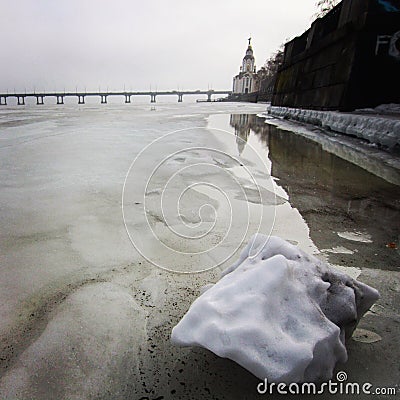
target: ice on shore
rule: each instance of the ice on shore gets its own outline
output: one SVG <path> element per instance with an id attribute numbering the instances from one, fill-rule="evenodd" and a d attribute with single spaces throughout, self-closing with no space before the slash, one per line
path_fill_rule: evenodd
<path id="1" fill-rule="evenodd" d="M 275 117 L 287 118 L 319 126 L 323 128 L 364 139 L 372 143 L 381 145 L 391 149 L 400 145 L 400 120 L 394 117 L 377 114 L 373 115 L 369 115 L 365 113 L 348 113 L 333 111 L 323 111 L 275 106 L 268 107 L 268 113 Z M 388 109 L 392 110 L 396 109 L 394 105 L 388 106 L 382 105 L 381 108 L 377 108 L 377 112 Z"/>
<path id="2" fill-rule="evenodd" d="M 269 382 L 308 382 L 331 379 L 336 362 L 345 362 L 347 358 L 345 342 L 352 334 L 360 319 L 379 297 L 379 293 L 374 289 L 334 269 L 318 259 L 307 254 L 295 246 L 279 238 L 256 234 L 242 252 L 238 261 L 223 272 L 220 280 L 214 285 L 208 286 L 177 325 L 173 328 L 171 339 L 174 344 L 182 346 L 199 346 L 208 349 L 219 356 L 233 360 L 261 379 L 268 378 Z"/>

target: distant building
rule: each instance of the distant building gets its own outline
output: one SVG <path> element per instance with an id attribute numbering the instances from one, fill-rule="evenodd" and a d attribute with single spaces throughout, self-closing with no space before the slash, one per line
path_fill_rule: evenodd
<path id="1" fill-rule="evenodd" d="M 253 50 L 251 44 L 251 37 L 247 40 L 249 41 L 246 53 L 243 59 L 239 74 L 233 78 L 233 94 L 245 94 L 250 93 L 257 92 L 258 88 L 257 75 L 256 73 L 255 58 L 253 54 Z"/>

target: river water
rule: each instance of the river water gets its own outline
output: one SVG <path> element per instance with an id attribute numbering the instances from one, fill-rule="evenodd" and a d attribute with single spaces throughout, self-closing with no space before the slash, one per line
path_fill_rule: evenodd
<path id="1" fill-rule="evenodd" d="M 268 171 L 282 190 L 287 194 L 290 205 L 299 211 L 304 222 L 309 230 L 309 237 L 330 263 L 347 266 L 376 268 L 399 271 L 400 267 L 399 239 L 400 233 L 400 186 L 390 182 L 361 167 L 356 154 L 353 160 L 347 149 L 346 137 L 342 143 L 336 135 L 329 148 L 300 134 L 265 123 L 265 119 L 252 114 L 211 117 L 211 125 L 231 130 L 238 137 L 242 139 L 237 144 L 239 153 L 243 153 L 248 143 L 266 155 Z M 373 158 L 368 163 L 364 161 L 365 167 L 372 171 L 376 168 L 378 174 L 385 176 L 383 164 Z M 355 152 L 361 153 L 369 146 L 355 139 Z M 387 167 L 387 175 L 395 176 L 398 183 L 399 172 Z"/>
<path id="2" fill-rule="evenodd" d="M 200 350 L 173 348 L 168 340 L 171 330 L 197 296 L 202 286 L 218 279 L 220 271 L 237 259 L 240 250 L 252 234 L 258 232 L 277 235 L 378 287 L 385 295 L 379 312 L 382 330 L 391 330 L 398 315 L 397 303 L 388 294 L 398 292 L 400 217 L 399 172 L 385 165 L 385 153 L 371 154 L 365 144 L 312 130 L 311 134 L 323 140 L 315 140 L 290 128 L 280 129 L 256 116 L 265 110 L 265 105 L 234 103 L 133 103 L 126 104 L 5 107 L 0 108 L 0 324 L 1 361 L 0 398 L 45 398 L 100 397 L 113 392 L 113 398 L 168 397 L 173 394 L 181 398 L 209 398 L 210 390 L 219 400 L 255 392 L 256 380 L 239 367 Z M 372 379 L 371 370 L 353 367 L 352 374 Z M 355 347 L 352 359 L 361 360 L 365 351 Z M 388 364 L 378 359 L 374 371 L 384 371 Z M 389 359 L 393 349 L 388 345 L 379 350 Z"/>

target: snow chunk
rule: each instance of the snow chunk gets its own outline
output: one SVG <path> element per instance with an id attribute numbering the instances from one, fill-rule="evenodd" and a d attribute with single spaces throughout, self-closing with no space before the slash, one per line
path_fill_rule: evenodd
<path id="1" fill-rule="evenodd" d="M 400 115 L 400 104 L 390 103 L 388 104 L 382 104 L 374 108 L 360 109 L 355 110 L 356 112 L 374 114 L 380 114 L 393 115 L 397 116 Z"/>
<path id="2" fill-rule="evenodd" d="M 171 339 L 174 344 L 184 346 L 200 346 L 210 350 L 219 356 L 233 360 L 261 379 L 268 378 L 268 382 L 294 382 L 327 380 L 331 378 L 336 363 L 347 361 L 345 338 L 351 336 L 359 320 L 380 296 L 376 290 L 330 267 L 320 260 L 303 252 L 295 246 L 279 238 L 257 234 L 252 237 L 235 264 L 223 272 L 220 280 L 205 291 L 191 306 L 187 313 L 172 331 Z"/>

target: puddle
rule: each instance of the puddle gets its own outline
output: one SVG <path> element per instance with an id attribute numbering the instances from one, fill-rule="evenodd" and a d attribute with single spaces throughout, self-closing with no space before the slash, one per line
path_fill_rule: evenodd
<path id="1" fill-rule="evenodd" d="M 264 119 L 252 114 L 225 115 L 210 116 L 209 126 L 229 131 L 234 134 L 233 139 L 225 144 L 230 151 L 245 160 L 250 156 L 250 148 L 254 148 L 265 160 L 264 166 L 258 165 L 255 160 L 250 159 L 246 162 L 255 162 L 254 168 L 257 174 L 270 174 L 274 182 L 276 194 L 282 198 L 289 200 L 290 206 L 278 205 L 274 233 L 311 249 L 315 245 L 324 255 L 329 263 L 358 269 L 364 267 L 377 269 L 396 270 L 400 267 L 399 241 L 400 233 L 400 187 L 377 176 L 358 165 L 357 160 L 353 163 L 350 156 L 339 142 L 330 142 L 329 153 L 322 144 L 288 130 L 283 130 L 265 123 Z M 347 157 L 339 157 L 343 152 Z"/>

